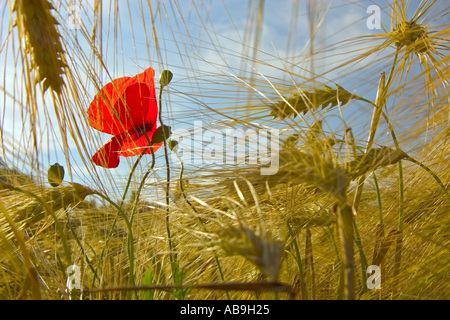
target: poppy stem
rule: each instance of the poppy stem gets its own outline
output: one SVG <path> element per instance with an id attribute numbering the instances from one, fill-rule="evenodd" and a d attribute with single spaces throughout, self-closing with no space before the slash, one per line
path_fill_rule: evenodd
<path id="1" fill-rule="evenodd" d="M 144 152 L 143 154 L 149 149 L 150 149 L 152 156 L 152 162 L 150 167 L 144 175 L 136 192 L 136 198 L 132 200 L 134 201 L 134 202 L 131 214 L 130 215 L 130 222 L 132 225 L 136 209 L 138 204 L 141 191 L 147 178 L 152 171 L 153 171 L 155 163 L 155 157 L 153 149 L 153 147 L 147 147 Z"/>
<path id="2" fill-rule="evenodd" d="M 189 200 L 185 192 L 183 185 L 183 178 L 182 178 L 184 170 L 184 166 L 182 161 L 178 154 L 179 153 L 174 152 L 177 157 L 180 165 L 179 184 L 179 188 L 182 194 L 182 195 L 186 202 L 189 206 L 195 213 L 198 217 L 198 219 L 202 227 L 205 232 L 208 232 L 205 223 L 199 214 L 198 210 L 195 207 Z M 213 249 L 214 256 L 222 282 L 225 282 L 225 280 L 220 262 L 216 253 L 215 249 Z M 228 300 L 231 300 L 228 290 L 225 291 Z"/>
<path id="3" fill-rule="evenodd" d="M 123 206 L 134 173 L 140 161 L 145 153 L 147 149 L 145 149 L 139 156 L 135 162 L 128 177 L 126 186 L 120 203 L 117 207 L 118 209 L 118 213 L 115 217 L 109 231 L 107 235 L 106 242 L 104 246 L 100 255 L 100 260 L 102 262 L 105 251 L 108 246 L 111 239 L 114 233 L 114 228 L 116 227 L 117 221 L 119 216 L 122 216 L 129 227 L 128 232 L 130 232 L 132 224 L 132 218 L 129 222 L 123 211 Z M 133 243 L 129 244 L 133 247 L 129 248 L 129 260 L 131 268 L 129 269 L 133 270 L 134 257 L 130 253 L 134 252 Z M 94 284 L 97 277 L 98 277 L 97 272 L 95 272 L 94 277 L 92 281 L 92 285 Z M 129 277 L 130 282 L 134 283 L 133 272 L 131 272 L 131 277 Z M 95 193 L 100 196 L 103 197 L 100 193 Z M 111 200 L 107 200 L 107 201 L 111 203 Z"/>
<path id="4" fill-rule="evenodd" d="M 166 139 L 167 139 L 165 130 L 163 130 L 163 135 L 164 153 L 166 165 L 166 170 L 167 174 L 166 179 L 166 191 L 165 189 L 166 197 L 166 226 L 170 253 L 169 257 L 170 257 L 171 266 L 173 267 L 176 260 L 176 255 L 174 246 L 172 240 L 170 229 L 170 221 L 169 208 L 170 200 L 169 196 L 170 188 L 170 171 L 168 153 L 167 143 Z M 158 103 L 159 107 L 158 119 L 159 118 L 160 125 L 162 128 L 164 124 L 162 118 L 162 94 L 164 86 L 162 84 L 159 91 Z"/>

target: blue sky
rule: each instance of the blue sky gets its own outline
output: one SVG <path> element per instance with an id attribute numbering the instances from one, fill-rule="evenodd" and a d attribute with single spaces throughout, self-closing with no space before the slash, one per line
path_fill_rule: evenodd
<path id="1" fill-rule="evenodd" d="M 170 69 L 174 74 L 174 78 L 164 97 L 167 121 L 173 128 L 188 127 L 195 120 L 211 121 L 211 113 L 202 111 L 204 105 L 223 108 L 242 104 L 246 101 L 258 102 L 265 99 L 235 77 L 252 77 L 263 82 L 265 77 L 293 85 L 299 78 L 291 78 L 284 70 L 288 69 L 297 75 L 311 76 L 301 68 L 310 68 L 309 62 L 303 59 L 308 54 L 304 50 L 310 36 L 308 23 L 306 1 L 299 1 L 297 20 L 292 20 L 294 2 L 286 0 L 268 0 L 264 1 L 263 23 L 259 39 L 255 37 L 257 10 L 249 10 L 250 5 L 257 9 L 258 1 L 227 0 L 195 1 L 150 1 L 160 48 L 159 53 L 153 40 L 150 13 L 146 1 L 117 1 L 118 10 L 110 7 L 110 1 L 103 0 L 103 54 L 105 63 L 112 78 L 124 76 L 132 76 L 150 66 L 155 69 L 157 77 L 163 69 Z M 350 38 L 369 35 L 383 31 L 367 29 L 366 22 L 368 15 L 366 10 L 374 1 L 340 1 L 326 1 L 323 7 L 329 10 L 316 36 L 316 49 Z M 23 125 L 17 107 L 13 108 L 11 100 L 5 92 L 14 92 L 14 70 L 18 76 L 21 71 L 20 64 L 15 65 L 10 51 L 1 50 L 0 55 L 6 76 L 0 92 L 0 99 L 5 102 L 2 121 L 2 130 L 16 137 L 20 145 L 13 148 L 13 154 L 20 155 L 26 142 L 21 130 L 28 130 Z M 374 87 L 378 81 L 377 75 L 383 68 L 378 66 L 366 74 L 355 74 L 350 78 L 344 73 L 335 72 L 328 74 L 324 82 L 329 85 L 334 82 L 370 99 L 374 98 Z M 81 32 L 76 30 L 68 30 L 65 24 L 70 18 L 66 11 L 67 5 L 57 6 L 63 39 L 69 43 L 77 39 L 77 45 L 69 45 L 68 52 L 75 57 L 80 53 L 73 49 L 81 50 L 88 59 L 95 60 Z M 321 73 L 347 58 L 349 53 L 362 45 L 351 47 L 336 46 L 331 52 L 317 54 L 324 59 L 315 62 L 315 72 Z M 49 134 L 48 142 L 42 141 L 43 167 L 55 162 L 66 163 L 58 139 L 58 133 Z M 122 158 L 120 168 L 111 170 L 96 168 L 100 178 L 114 177 L 123 182 L 134 160 Z M 90 33 L 93 21 L 93 1 L 79 0 L 72 2 L 80 11 L 81 18 Z M 74 181 L 85 181 L 94 168 L 85 168 L 74 150 L 72 164 L 75 169 Z M 86 109 L 97 90 L 91 81 L 81 75 L 81 83 L 87 94 L 85 98 Z M 389 8 L 386 1 L 375 1 L 381 8 L 381 18 L 383 26 L 390 28 Z M 1 42 L 5 43 L 9 19 L 6 12 L 2 21 Z M 92 154 L 111 136 L 100 134 L 96 144 L 91 147 Z M 356 69 L 369 66 L 373 57 L 352 67 Z M 13 164 L 20 165 L 20 160 L 10 160 Z M 45 124 L 41 124 L 43 131 L 47 132 Z M 115 37 L 114 28 L 119 31 Z M 104 85 L 109 80 L 103 78 Z M 293 30 L 293 21 L 297 23 Z M 256 54 L 257 61 L 252 61 Z"/>

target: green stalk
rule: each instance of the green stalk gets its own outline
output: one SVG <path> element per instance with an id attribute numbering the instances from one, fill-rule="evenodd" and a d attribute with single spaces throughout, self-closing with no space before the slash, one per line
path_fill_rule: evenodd
<path id="1" fill-rule="evenodd" d="M 168 155 L 167 144 L 166 137 L 163 129 L 164 145 L 164 153 L 166 165 L 166 173 L 167 171 L 166 180 L 166 188 L 165 192 L 166 194 L 166 228 L 168 237 L 169 251 L 169 256 L 172 268 L 173 270 L 174 263 L 176 260 L 176 256 L 174 246 L 172 240 L 170 228 L 170 212 L 169 208 L 170 200 L 169 196 L 170 188 L 170 171 Z M 163 126 L 162 113 L 162 94 L 164 86 L 165 85 L 161 85 L 159 93 L 158 101 L 159 107 L 159 118 L 160 126 Z"/>
<path id="2" fill-rule="evenodd" d="M 404 210 L 403 212 L 404 206 L 404 185 L 403 174 L 402 163 L 401 159 L 398 163 L 399 171 L 399 213 L 398 230 L 401 234 L 403 232 L 404 218 Z"/>
<path id="3" fill-rule="evenodd" d="M 93 267 L 92 263 L 89 258 L 77 234 L 73 228 L 71 226 L 70 229 L 74 238 L 76 241 L 81 251 L 83 256 L 88 264 L 89 268 L 90 268 L 94 275 L 94 278 L 99 278 L 97 272 L 97 270 Z M 67 220 L 70 221 L 69 213 L 67 212 L 66 213 Z M 95 250 L 94 253 L 95 255 Z"/>
<path id="4" fill-rule="evenodd" d="M 122 217 L 126 224 L 128 236 L 127 239 L 127 248 L 128 258 L 130 263 L 129 278 L 129 283 L 134 283 L 134 267 L 133 263 L 134 259 L 134 248 L 132 240 L 133 238 L 133 233 L 131 224 L 121 206 L 118 205 L 107 196 L 99 192 L 94 191 L 94 194 L 99 196 L 103 199 L 109 203 L 118 210 L 118 214 Z M 131 298 L 130 297 L 129 298 L 127 294 L 127 299 Z M 103 255 L 103 250 L 102 253 Z"/>
<path id="5" fill-rule="evenodd" d="M 179 153 L 175 153 L 180 164 L 179 185 L 180 190 L 186 202 L 193 211 L 198 215 L 198 211 L 197 210 L 192 204 L 187 197 L 184 188 L 182 181 L 182 177 L 184 172 L 184 166 L 178 154 Z M 215 262 L 216 262 L 218 269 L 222 282 L 226 282 L 225 281 L 221 265 L 215 250 L 213 250 Z M 203 220 L 199 215 L 198 219 L 202 227 L 206 232 L 208 230 L 207 229 Z M 225 292 L 228 300 L 232 300 L 227 289 Z"/>
<path id="6" fill-rule="evenodd" d="M 130 224 L 132 224 L 134 219 L 135 211 L 136 213 L 137 206 L 139 199 L 140 193 L 149 174 L 153 171 L 155 163 L 155 158 L 153 148 L 150 148 L 150 149 L 152 153 L 152 162 L 150 167 L 147 171 L 144 176 L 141 180 L 140 184 L 136 193 L 136 198 L 134 202 L 132 211 L 130 217 Z M 147 147 L 146 150 L 148 149 Z"/>
<path id="7" fill-rule="evenodd" d="M 366 256 L 365 256 L 361 240 L 358 229 L 356 224 L 356 220 L 353 219 L 353 226 L 355 234 L 355 242 L 358 248 L 360 259 L 362 276 L 363 284 L 363 293 L 367 292 L 367 275 L 366 271 L 368 266 Z"/>
<path id="8" fill-rule="evenodd" d="M 398 230 L 399 232 L 397 237 L 395 250 L 394 271 L 394 278 L 392 298 L 395 298 L 396 294 L 395 292 L 398 285 L 398 275 L 400 274 L 401 264 L 401 259 L 403 243 L 403 234 L 404 216 L 403 212 L 404 202 L 404 189 L 403 172 L 402 161 L 398 161 L 399 175 L 399 202 L 398 225 Z M 397 150 L 401 150 L 399 144 L 392 126 L 386 114 L 383 111 L 383 116 L 387 123 L 389 128 L 395 145 Z"/>
<path id="9" fill-rule="evenodd" d="M 109 231 L 105 244 L 100 255 L 99 261 L 102 261 L 106 249 L 112 237 L 114 231 L 115 225 L 116 227 L 118 217 L 121 215 L 126 219 L 127 219 L 126 223 L 129 224 L 128 220 L 122 210 L 123 205 L 134 173 L 136 169 L 138 164 L 148 149 L 148 146 L 139 156 L 135 162 L 130 172 L 128 177 L 126 186 L 123 193 L 120 205 L 118 207 L 114 202 L 113 206 L 119 208 L 117 214 L 114 219 Z M 106 200 L 111 204 L 113 203 L 107 196 L 105 199 L 101 193 L 95 193 L 100 196 Z M 95 272 L 94 277 L 92 281 L 92 287 L 94 284 L 97 276 L 97 272 Z M 129 260 L 130 262 L 130 255 Z M 131 224 L 130 227 L 131 229 Z"/>
<path id="10" fill-rule="evenodd" d="M 299 271 L 299 279 L 302 296 L 303 301 L 304 300 L 308 300 L 308 295 L 306 287 L 306 283 L 305 281 L 304 274 L 303 265 L 301 257 L 300 252 L 296 238 L 293 233 L 290 225 L 288 221 L 287 223 L 287 227 L 290 235 L 292 237 L 295 251 L 295 257 Z"/>
<path id="11" fill-rule="evenodd" d="M 315 277 L 314 264 L 313 259 L 312 244 L 311 233 L 309 229 L 308 227 L 306 230 L 306 234 L 305 255 L 305 274 L 309 273 L 307 272 L 309 266 L 311 270 L 311 286 L 312 300 L 316 300 L 316 294 Z"/>
<path id="12" fill-rule="evenodd" d="M 385 73 L 383 72 L 380 77 L 376 99 L 374 104 L 374 108 L 370 127 L 368 139 L 366 144 L 365 153 L 367 155 L 372 147 L 382 111 L 383 107 L 385 104 L 385 100 L 387 88 L 385 84 Z M 367 176 L 363 175 L 358 178 L 357 187 L 353 202 L 353 209 L 357 212 L 366 177 Z M 393 67 L 394 69 L 395 63 Z M 392 68 L 391 73 L 392 75 Z"/>
<path id="13" fill-rule="evenodd" d="M 150 173 L 153 169 L 155 164 L 155 157 L 154 152 L 151 141 L 146 132 L 144 131 L 148 144 L 148 145 L 141 154 L 133 167 L 133 171 L 142 157 L 147 151 L 149 149 L 151 150 L 152 158 L 152 162 L 150 167 L 142 179 L 138 189 L 135 201 L 129 220 L 130 231 L 131 230 L 137 205 L 139 198 L 140 193 L 142 189 L 146 179 Z M 134 278 L 135 280 L 134 267 L 134 249 L 133 236 L 132 231 L 127 233 L 127 240 L 129 257 L 129 286 L 135 286 Z M 127 299 L 131 299 L 131 291 L 127 291 Z M 131 179 L 131 174 L 127 185 L 127 189 Z M 136 298 L 138 298 L 136 290 L 135 292 Z"/>
<path id="14" fill-rule="evenodd" d="M 379 187 L 379 186 L 375 171 L 374 173 L 373 171 L 373 178 L 375 186 L 376 191 L 378 208 L 379 216 L 379 224 L 384 226 L 383 221 L 382 202 L 381 197 L 381 193 Z"/>
<path id="15" fill-rule="evenodd" d="M 439 185 L 443 191 L 449 201 L 450 201 L 450 196 L 446 187 L 435 173 L 425 165 L 422 163 L 410 157 L 405 160 L 407 160 L 414 163 L 418 165 L 429 173 L 435 180 Z"/>
<path id="16" fill-rule="evenodd" d="M 341 241 L 344 255 L 344 296 L 346 300 L 355 300 L 355 290 L 354 267 L 353 229 L 353 214 L 350 206 L 343 204 L 337 204 L 336 207 L 336 211 Z"/>
<path id="17" fill-rule="evenodd" d="M 343 269 L 341 266 L 340 271 L 338 283 L 336 290 L 336 300 L 342 300 L 343 292 Z M 330 235 L 337 259 L 337 265 L 341 265 L 341 260 L 336 242 L 336 240 L 333 234 L 333 230 L 328 225 L 328 231 Z M 338 232 L 337 229 L 336 232 Z"/>
<path id="18" fill-rule="evenodd" d="M 399 233 L 397 237 L 396 244 L 396 248 L 394 264 L 394 275 L 395 281 L 394 279 L 393 293 L 392 298 L 395 298 L 397 295 L 396 291 L 398 284 L 398 277 L 400 273 L 401 267 L 401 263 L 403 244 L 403 234 L 404 216 L 403 212 L 404 192 L 404 186 L 402 164 L 400 160 L 398 164 L 399 172 L 399 202 L 398 225 L 398 229 Z"/>

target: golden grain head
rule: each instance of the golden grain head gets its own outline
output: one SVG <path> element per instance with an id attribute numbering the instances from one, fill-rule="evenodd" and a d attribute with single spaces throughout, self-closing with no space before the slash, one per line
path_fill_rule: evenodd
<path id="1" fill-rule="evenodd" d="M 348 103 L 350 99 L 359 98 L 338 85 L 336 89 L 333 89 L 325 85 L 322 88 L 315 88 L 308 91 L 302 91 L 291 96 L 280 100 L 276 103 L 269 105 L 271 112 L 270 114 L 275 118 L 282 119 L 290 117 L 295 117 L 299 114 L 305 114 L 310 110 L 316 110 L 320 108 L 324 109 L 328 108 L 331 109 L 339 104 L 344 105 Z"/>
<path id="2" fill-rule="evenodd" d="M 397 24 L 397 28 L 392 31 L 391 34 L 392 41 L 399 49 L 406 46 L 408 51 L 416 53 L 425 52 L 430 49 L 430 43 L 427 36 L 427 31 L 424 25 L 419 24 L 414 21 L 402 21 L 401 23 Z"/>
<path id="3" fill-rule="evenodd" d="M 280 265 L 280 261 L 284 247 L 283 243 L 270 237 L 267 233 L 255 232 L 247 226 L 241 225 L 238 227 L 229 227 L 224 229 L 219 232 L 218 237 L 219 246 L 229 255 L 239 255 L 244 257 L 260 268 L 264 273 L 273 279 L 277 279 Z"/>
<path id="4" fill-rule="evenodd" d="M 366 153 L 361 155 L 357 155 L 355 160 L 346 163 L 345 166 L 347 170 L 349 176 L 354 179 L 370 171 L 374 171 L 378 168 L 398 163 L 399 161 L 404 159 L 408 159 L 409 157 L 406 153 L 400 150 L 395 150 L 384 146 L 380 148 L 372 148 Z"/>
<path id="5" fill-rule="evenodd" d="M 31 66 L 36 72 L 35 83 L 42 83 L 44 92 L 49 88 L 59 94 L 64 83 L 63 76 L 65 72 L 64 69 L 68 66 L 65 62 L 64 52 L 61 41 L 59 32 L 57 27 L 58 23 L 56 19 L 52 16 L 51 11 L 54 7 L 49 1 L 45 0 L 34 1 L 32 0 L 17 0 L 14 7 L 17 17 L 20 35 L 26 40 L 26 44 L 25 48 L 26 52 L 31 54 L 32 58 Z"/>

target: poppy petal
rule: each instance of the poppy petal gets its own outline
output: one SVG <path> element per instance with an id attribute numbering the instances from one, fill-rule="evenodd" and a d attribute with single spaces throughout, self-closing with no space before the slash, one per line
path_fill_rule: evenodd
<path id="1" fill-rule="evenodd" d="M 114 137 L 109 140 L 93 155 L 92 160 L 96 165 L 106 168 L 114 168 L 118 167 L 120 161 L 119 157 L 119 153 L 121 148 L 121 139 L 117 137 Z"/>
<path id="2" fill-rule="evenodd" d="M 115 134 L 115 132 L 120 131 L 121 128 L 116 128 L 116 123 L 114 113 L 114 106 L 120 96 L 122 96 L 130 79 L 130 77 L 121 77 L 123 78 L 116 79 L 104 86 L 99 93 L 95 96 L 88 109 L 88 119 L 90 126 L 102 132 L 110 134 Z"/>
<path id="3" fill-rule="evenodd" d="M 133 79 L 137 82 L 147 83 L 150 86 L 154 87 L 154 81 L 155 71 L 151 68 L 147 68 L 145 71 L 133 77 Z"/>
<path id="4" fill-rule="evenodd" d="M 119 99 L 114 107 L 117 114 L 115 119 L 116 123 L 123 126 L 124 130 L 114 133 L 117 134 L 129 130 L 135 127 L 144 127 L 148 124 L 152 125 L 156 122 L 157 110 L 156 100 L 154 94 L 154 88 L 153 90 L 147 85 L 140 83 L 135 83 L 137 84 L 128 85 L 123 95 L 123 99 Z"/>
<path id="5" fill-rule="evenodd" d="M 120 152 L 120 156 L 128 157 L 141 155 L 145 148 L 149 146 L 149 140 L 151 141 L 155 129 L 154 127 L 148 128 L 145 135 L 140 132 L 137 132 L 137 130 L 130 130 L 129 134 L 123 139 L 123 143 L 121 145 Z M 161 147 L 163 143 L 158 143 L 152 145 L 153 152 L 155 152 Z M 148 148 L 145 154 L 151 154 L 152 152 L 150 148 Z"/>
<path id="6" fill-rule="evenodd" d="M 134 127 L 156 122 L 157 112 L 157 106 L 155 96 L 155 90 L 153 78 L 155 71 L 151 68 L 147 68 L 144 72 L 133 77 L 125 77 L 116 79 L 111 83 L 106 84 L 102 89 L 94 98 L 88 109 L 89 124 L 94 128 L 100 131 L 111 134 L 116 135 L 120 134 Z"/>

